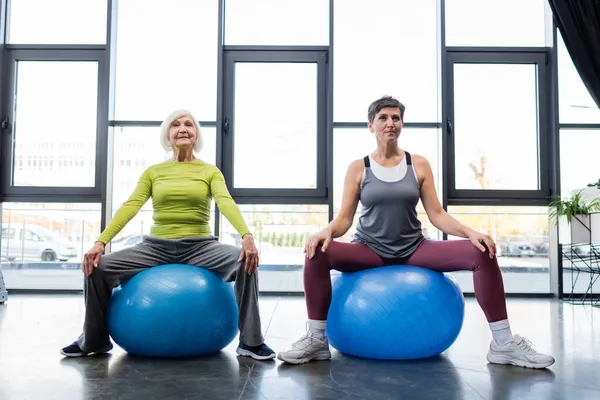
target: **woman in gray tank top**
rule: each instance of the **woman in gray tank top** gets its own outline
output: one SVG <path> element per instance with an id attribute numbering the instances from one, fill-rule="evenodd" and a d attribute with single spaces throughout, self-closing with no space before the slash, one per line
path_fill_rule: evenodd
<path id="1" fill-rule="evenodd" d="M 475 295 L 488 321 L 492 337 L 486 360 L 492 363 L 515 365 L 532 368 L 546 368 L 554 363 L 554 357 L 535 351 L 529 340 L 517 335 L 513 335 L 508 321 L 502 276 L 496 257 L 496 246 L 491 237 L 465 226 L 445 212 L 438 199 L 430 165 L 424 157 L 407 152 L 398 146 L 398 139 L 402 130 L 405 107 L 396 98 L 386 96 L 374 101 L 368 108 L 368 128 L 376 137 L 377 149 L 372 153 L 350 164 L 346 175 L 340 212 L 328 226 L 308 240 L 305 249 L 304 285 L 309 320 L 307 333 L 288 350 L 277 354 L 280 360 L 294 364 L 306 363 L 312 360 L 325 360 L 331 357 L 328 340 L 325 334 L 326 322 L 332 293 L 330 269 L 346 272 L 353 272 L 386 265 L 407 264 L 442 272 L 469 270 L 473 272 Z M 426 239 L 423 235 L 416 207 L 420 200 L 432 224 L 446 234 L 464 238 L 465 240 L 438 241 Z M 363 205 L 353 243 L 345 243 L 332 240 L 344 235 L 352 225 L 359 202 Z"/>

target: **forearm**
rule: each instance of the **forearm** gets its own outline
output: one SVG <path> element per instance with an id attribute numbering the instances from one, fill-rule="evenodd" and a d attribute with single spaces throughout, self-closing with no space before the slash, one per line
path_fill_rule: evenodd
<path id="1" fill-rule="evenodd" d="M 325 229 L 331 233 L 332 240 L 333 239 L 343 236 L 350 228 L 352 224 L 352 219 L 346 218 L 342 218 L 338 217 L 334 218 L 331 222 Z"/>
<path id="2" fill-rule="evenodd" d="M 148 200 L 152 194 L 151 183 L 148 170 L 146 170 L 140 178 L 136 187 L 126 202 L 121 205 L 113 217 L 108 225 L 96 241 L 106 244 L 112 240 L 139 211 Z"/>
<path id="3" fill-rule="evenodd" d="M 454 218 L 445 211 L 441 211 L 435 215 L 430 216 L 429 218 L 431 222 L 436 228 L 445 233 L 452 236 L 460 237 L 465 238 L 469 238 L 474 231 L 470 228 L 461 223 Z"/>
<path id="4" fill-rule="evenodd" d="M 244 235 L 251 233 L 237 204 L 230 198 L 224 198 L 217 201 L 217 205 L 221 213 L 230 223 L 241 237 L 244 237 Z"/>
<path id="5" fill-rule="evenodd" d="M 129 204 L 125 203 L 120 207 L 111 220 L 108 225 L 99 237 L 98 236 L 97 242 L 101 242 L 106 244 L 112 240 L 125 226 L 139 211 L 142 205 L 133 204 Z"/>

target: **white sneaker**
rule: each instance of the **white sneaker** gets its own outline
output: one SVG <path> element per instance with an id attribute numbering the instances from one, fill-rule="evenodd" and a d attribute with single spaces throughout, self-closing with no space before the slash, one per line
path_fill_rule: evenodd
<path id="1" fill-rule="evenodd" d="M 506 364 L 529 368 L 545 368 L 553 364 L 555 360 L 552 356 L 539 353 L 533 349 L 533 344 L 527 339 L 518 335 L 514 335 L 512 341 L 502 346 L 492 340 L 487 357 L 488 362 L 496 364 Z"/>
<path id="2" fill-rule="evenodd" d="M 297 342 L 293 343 L 292 348 L 287 351 L 279 353 L 277 358 L 282 361 L 293 364 L 302 364 L 307 363 L 312 360 L 329 360 L 331 357 L 331 353 L 329 349 L 329 343 L 327 337 L 320 338 L 308 335 L 303 335 Z"/>

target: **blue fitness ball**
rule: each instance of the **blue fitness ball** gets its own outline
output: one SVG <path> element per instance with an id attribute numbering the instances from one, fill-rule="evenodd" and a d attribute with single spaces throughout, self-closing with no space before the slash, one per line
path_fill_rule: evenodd
<path id="1" fill-rule="evenodd" d="M 213 272 L 200 267 L 178 264 L 170 264 L 145 269 L 115 289 L 109 303 L 107 318 L 109 332 L 115 343 L 131 354 L 154 357 L 182 357 L 199 356 L 217 352 L 227 346 L 238 335 L 238 309 L 232 285 Z"/>
<path id="2" fill-rule="evenodd" d="M 426 358 L 440 354 L 450 347 L 459 335 L 464 319 L 464 298 L 461 290 L 453 277 L 428 269 L 405 265 L 396 265 L 375 268 L 352 273 L 343 273 L 333 282 L 333 294 L 328 316 L 327 329 L 330 344 L 341 353 L 364 358 L 402 360 Z"/>

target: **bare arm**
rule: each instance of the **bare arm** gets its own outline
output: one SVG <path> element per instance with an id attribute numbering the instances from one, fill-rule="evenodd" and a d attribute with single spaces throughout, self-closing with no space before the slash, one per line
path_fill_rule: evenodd
<path id="1" fill-rule="evenodd" d="M 421 199 L 428 217 L 431 222 L 436 228 L 449 235 L 471 239 L 471 242 L 481 251 L 485 253 L 486 249 L 482 244 L 483 241 L 489 250 L 489 258 L 495 257 L 496 249 L 495 243 L 490 236 L 476 231 L 464 225 L 451 216 L 444 210 L 439 201 L 435 188 L 432 171 L 429 163 L 423 156 L 413 155 L 415 169 L 416 169 L 420 184 Z"/>
<path id="2" fill-rule="evenodd" d="M 349 230 L 352 225 L 356 211 L 358 206 L 360 190 L 360 182 L 364 166 L 363 159 L 352 162 L 348 167 L 345 178 L 343 192 L 341 207 L 339 213 L 325 229 L 330 232 L 332 238 L 337 238 L 342 236 Z"/>
<path id="3" fill-rule="evenodd" d="M 345 178 L 341 208 L 337 216 L 333 219 L 329 225 L 320 232 L 310 237 L 305 246 L 305 251 L 307 258 L 312 258 L 318 246 L 322 243 L 321 251 L 325 251 L 332 239 L 343 236 L 348 231 L 352 224 L 356 210 L 358 205 L 360 188 L 359 187 L 363 169 L 363 165 L 362 160 L 357 160 L 350 164 L 347 170 Z"/>
<path id="4" fill-rule="evenodd" d="M 422 202 L 428 217 L 431 222 L 436 228 L 449 235 L 466 238 L 469 238 L 475 231 L 456 220 L 445 211 L 440 203 L 436 191 L 432 171 L 429 163 L 423 156 L 413 155 L 414 164 L 418 175 L 421 187 L 420 189 Z"/>

